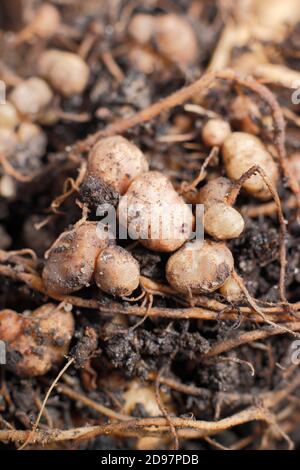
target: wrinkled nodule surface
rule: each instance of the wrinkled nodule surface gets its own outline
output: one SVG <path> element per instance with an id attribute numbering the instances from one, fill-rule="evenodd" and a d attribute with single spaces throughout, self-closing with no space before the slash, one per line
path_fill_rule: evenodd
<path id="1" fill-rule="evenodd" d="M 109 244 L 109 234 L 105 231 L 103 226 L 94 222 L 86 222 L 69 231 L 62 233 L 52 246 L 48 252 L 43 273 L 43 279 L 46 289 L 50 292 L 58 294 L 67 294 L 78 290 L 90 284 L 94 271 L 97 257 L 101 250 Z"/>
<path id="2" fill-rule="evenodd" d="M 68 352 L 70 342 L 73 336 L 75 327 L 72 313 L 56 306 L 55 304 L 46 304 L 26 316 L 21 315 L 11 310 L 5 310 L 0 312 L 0 339 L 7 343 L 7 367 L 13 371 L 16 375 L 23 377 L 31 377 L 43 375 L 54 365 L 60 363 L 64 357 Z"/>
<path id="3" fill-rule="evenodd" d="M 166 276 L 171 286 L 179 292 L 187 294 L 199 294 L 212 292 L 216 290 L 223 284 L 233 271 L 234 265 L 234 261 L 231 252 L 224 243 L 205 240 L 204 242 L 198 240 L 193 242 L 188 243 L 169 258 L 166 268 Z"/>

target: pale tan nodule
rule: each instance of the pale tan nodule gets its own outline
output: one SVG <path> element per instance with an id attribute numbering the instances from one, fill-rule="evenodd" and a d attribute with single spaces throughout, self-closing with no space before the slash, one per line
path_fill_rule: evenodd
<path id="1" fill-rule="evenodd" d="M 277 166 L 271 155 L 266 149 L 260 140 L 256 137 L 252 135 L 240 132 L 234 132 L 225 141 L 223 147 L 223 156 L 226 172 L 230 179 L 237 180 L 253 166 L 258 166 L 262 168 L 267 175 L 272 184 L 276 186 L 279 175 Z M 243 186 L 246 191 L 259 199 L 266 200 L 271 199 L 271 194 L 260 174 L 255 174 L 245 181 Z"/>
<path id="2" fill-rule="evenodd" d="M 219 203 L 224 203 L 227 195 L 229 195 L 230 191 L 233 187 L 233 183 L 227 178 L 223 177 L 219 177 L 211 180 L 206 183 L 198 192 L 196 201 L 198 204 L 202 204 L 207 208 L 214 204 Z"/>
<path id="3" fill-rule="evenodd" d="M 220 240 L 224 240 L 236 238 L 240 236 L 244 229 L 245 224 L 242 215 L 235 209 L 229 205 L 224 203 L 217 203 L 212 205 L 205 211 L 204 216 L 204 226 L 205 232 L 214 238 Z"/>
<path id="4" fill-rule="evenodd" d="M 202 133 L 202 139 L 205 145 L 213 147 L 214 146 L 221 146 L 230 134 L 231 130 L 229 123 L 221 119 L 211 119 L 203 126 Z"/>
<path id="5" fill-rule="evenodd" d="M 231 252 L 223 242 L 204 241 L 196 240 L 188 243 L 169 258 L 166 268 L 166 276 L 169 283 L 173 288 L 179 292 L 192 295 L 194 294 L 209 293 L 218 289 L 232 273 L 234 266 L 234 260 Z"/>
<path id="6" fill-rule="evenodd" d="M 220 288 L 219 290 L 222 296 L 223 295 L 227 301 L 231 302 L 235 302 L 240 301 L 243 297 L 243 293 L 240 288 L 238 284 L 232 276 L 230 276 Z"/>
<path id="7" fill-rule="evenodd" d="M 69 231 L 62 233 L 47 253 L 44 269 L 42 275 L 45 286 L 48 292 L 60 295 L 69 294 L 89 285 L 92 279 L 95 267 L 96 260 L 99 254 L 109 243 L 109 235 L 103 228 L 101 231 L 101 224 L 97 224 L 93 222 L 85 222 Z"/>
<path id="8" fill-rule="evenodd" d="M 138 287 L 139 283 L 140 273 L 139 265 L 137 261 L 128 251 L 121 247 L 117 246 L 110 246 L 102 251 L 99 255 L 97 259 L 94 277 L 96 283 L 99 288 L 110 295 L 121 297 L 130 296 L 134 290 Z"/>
<path id="9" fill-rule="evenodd" d="M 128 228 L 129 233 L 139 240 L 141 244 L 154 251 L 167 252 L 176 251 L 189 237 L 193 227 L 193 215 L 190 208 L 178 194 L 167 177 L 161 173 L 156 171 L 151 171 L 144 174 L 133 181 L 125 195 L 121 198 L 118 210 L 118 216 L 121 225 Z"/>
<path id="10" fill-rule="evenodd" d="M 117 204 L 119 196 L 125 194 L 130 185 L 135 178 L 148 171 L 148 163 L 146 158 L 137 146 L 122 136 L 112 136 L 101 140 L 92 148 L 89 154 L 87 173 L 81 187 L 81 197 L 88 205 L 95 206 L 105 202 Z"/>
<path id="11" fill-rule="evenodd" d="M 4 310 L 0 312 L 0 338 L 7 343 L 8 359 L 7 368 L 11 370 L 17 375 L 23 377 L 33 377 L 46 374 L 54 364 L 59 364 L 68 353 L 70 342 L 73 336 L 75 327 L 74 321 L 72 313 L 54 304 L 46 304 L 35 310 L 29 315 L 21 315 L 11 310 Z M 16 360 L 10 361 L 10 357 Z"/>
<path id="12" fill-rule="evenodd" d="M 51 89 L 48 85 L 43 79 L 36 77 L 32 77 L 24 81 L 15 87 L 11 93 L 9 98 L 11 102 L 15 107 L 21 115 L 28 116 L 33 119 L 39 116 L 50 104 L 53 98 L 53 93 Z"/>
<path id="13" fill-rule="evenodd" d="M 155 44 L 155 47 L 162 56 L 172 62 L 186 66 L 193 63 L 197 60 L 199 50 L 196 36 L 190 23 L 186 19 L 179 15 L 173 14 L 165 14 L 153 15 L 142 13 L 135 14 L 129 25 L 128 31 L 132 38 L 141 45 L 147 45 L 151 46 L 151 42 Z M 180 36 L 180 42 L 178 39 Z"/>
<path id="14" fill-rule="evenodd" d="M 87 85 L 89 77 L 89 68 L 80 56 L 74 53 L 62 51 L 54 49 L 49 49 L 41 54 L 38 64 L 38 69 L 41 76 L 48 80 L 52 87 L 64 96 L 69 97 L 83 92 Z"/>

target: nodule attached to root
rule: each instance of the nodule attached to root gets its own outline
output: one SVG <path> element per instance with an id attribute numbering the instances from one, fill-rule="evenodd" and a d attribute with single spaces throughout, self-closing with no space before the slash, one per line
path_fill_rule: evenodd
<path id="1" fill-rule="evenodd" d="M 53 304 L 46 304 L 27 315 L 21 315 L 12 310 L 4 310 L 0 312 L 0 339 L 6 342 L 7 346 L 7 368 L 11 370 L 17 375 L 23 377 L 33 377 L 46 374 L 54 365 L 59 364 L 68 353 L 70 342 L 74 333 L 74 321 L 72 313 L 63 309 Z"/>
<path id="2" fill-rule="evenodd" d="M 2 103 L 0 106 L 0 128 L 4 127 L 5 128 L 14 129 L 18 124 L 20 120 L 16 109 L 11 103 L 7 102 L 6 103 Z"/>
<path id="3" fill-rule="evenodd" d="M 36 77 L 32 77 L 24 81 L 15 87 L 11 93 L 9 99 L 21 115 L 26 116 L 33 120 L 37 119 L 47 108 L 50 104 L 53 98 L 53 93 L 51 89 L 43 79 Z"/>
<path id="4" fill-rule="evenodd" d="M 197 39 L 192 27 L 185 17 L 175 14 L 166 14 L 152 15 L 143 13 L 139 13 L 134 16 L 129 26 L 129 32 L 133 39 L 142 45 L 150 45 L 152 41 L 155 45 L 155 47 L 162 56 L 172 62 L 185 66 L 192 64 L 197 60 L 198 52 L 198 48 Z"/>
<path id="5" fill-rule="evenodd" d="M 210 209 L 205 210 L 204 217 L 204 226 L 205 232 L 214 238 L 220 240 L 224 240 L 236 238 L 240 236 L 244 229 L 245 225 L 244 220 L 241 214 L 235 209 L 229 205 L 225 203 L 217 203 L 209 208 Z"/>
<path id="6" fill-rule="evenodd" d="M 89 77 L 89 69 L 87 65 L 80 56 L 74 53 L 53 49 L 49 49 L 42 53 L 38 64 L 39 74 L 43 77 L 50 83 L 52 87 L 64 96 L 69 97 L 83 92 L 87 85 Z"/>
<path id="7" fill-rule="evenodd" d="M 220 288 L 219 290 L 221 295 L 223 295 L 227 301 L 232 302 L 236 302 L 240 301 L 243 297 L 244 295 L 239 285 L 236 281 L 231 275 Z"/>
<path id="8" fill-rule="evenodd" d="M 101 225 L 93 222 L 86 222 L 74 227 L 72 230 L 62 233 L 49 250 L 46 257 L 45 265 L 42 276 L 46 288 L 48 292 L 58 295 L 62 295 L 71 293 L 89 285 L 92 279 L 95 267 L 96 260 L 99 254 L 109 243 L 109 235 L 104 228 L 99 232 Z"/>
<path id="9" fill-rule="evenodd" d="M 216 119 L 211 119 L 207 121 L 207 123 L 203 126 L 202 133 L 202 139 L 205 145 L 213 147 L 214 146 L 221 146 L 230 134 L 231 130 L 229 123 L 221 119 L 215 118 Z"/>
<path id="10" fill-rule="evenodd" d="M 97 259 L 94 278 L 98 287 L 105 292 L 111 295 L 121 297 L 130 296 L 134 290 L 138 287 L 139 283 L 140 273 L 139 265 L 137 261 L 128 251 L 121 247 L 117 246 L 110 246 L 101 252 Z"/>
<path id="11" fill-rule="evenodd" d="M 167 252 L 176 251 L 189 237 L 193 227 L 193 215 L 190 208 L 178 194 L 167 177 L 161 173 L 156 171 L 151 171 L 141 176 L 133 181 L 126 194 L 121 198 L 118 210 L 118 216 L 121 225 L 127 228 L 130 235 L 139 240 L 141 244 L 154 251 Z"/>
<path id="12" fill-rule="evenodd" d="M 132 143 L 123 137 L 119 136 L 112 136 L 101 140 L 93 147 L 89 155 L 88 162 L 87 174 L 80 189 L 81 199 L 92 207 L 97 207 L 99 204 L 106 203 L 117 205 L 119 196 L 125 194 L 131 183 L 135 178 L 148 171 L 148 163 L 143 153 Z"/>
<path id="13" fill-rule="evenodd" d="M 221 176 L 210 181 L 204 186 L 200 190 L 197 196 L 197 203 L 200 203 L 204 205 L 204 228 L 206 233 L 218 240 L 224 240 L 236 238 L 243 232 L 245 224 L 242 215 L 227 202 L 227 197 L 233 187 L 233 183 L 228 179 Z"/>
<path id="14" fill-rule="evenodd" d="M 49 3 L 44 3 L 37 9 L 35 17 L 33 21 L 30 25 L 30 30 L 38 36 L 42 38 L 49 38 L 57 32 L 60 25 L 61 19 L 60 13 L 57 8 Z"/>
<path id="15" fill-rule="evenodd" d="M 268 176 L 273 186 L 276 186 L 279 175 L 277 166 L 271 155 L 257 137 L 243 132 L 233 132 L 225 141 L 223 147 L 223 157 L 226 171 L 228 176 L 234 180 L 237 180 L 252 167 L 256 165 L 262 168 Z M 267 200 L 272 197 L 268 188 L 259 174 L 256 174 L 244 182 L 243 186 L 246 191 L 257 198 L 263 200 Z"/>
<path id="16" fill-rule="evenodd" d="M 207 293 L 213 292 L 223 285 L 233 271 L 234 265 L 233 257 L 231 252 L 224 243 L 206 240 L 204 241 L 197 240 L 186 244 L 169 258 L 166 268 L 166 276 L 169 283 L 174 289 L 181 293 L 188 295 Z"/>
<path id="17" fill-rule="evenodd" d="M 219 202 L 221 203 L 225 202 L 226 198 L 229 194 L 233 187 L 233 182 L 227 178 L 223 177 L 219 177 L 213 179 L 209 181 L 199 190 L 196 201 L 199 204 L 203 204 L 207 208 Z"/>
<path id="18" fill-rule="evenodd" d="M 260 131 L 260 127 L 257 123 L 261 117 L 259 108 L 255 102 L 249 96 L 241 95 L 235 98 L 232 102 L 230 106 L 230 110 L 231 118 L 233 122 L 241 131 L 249 134 L 258 135 Z"/>

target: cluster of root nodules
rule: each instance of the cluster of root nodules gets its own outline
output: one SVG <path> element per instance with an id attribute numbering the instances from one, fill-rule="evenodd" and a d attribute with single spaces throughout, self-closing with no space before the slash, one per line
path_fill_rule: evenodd
<path id="1" fill-rule="evenodd" d="M 299 220 L 300 142 L 298 108 L 291 106 L 284 86 L 266 87 L 251 77 L 228 69 L 218 72 L 206 72 L 210 61 L 220 59 L 220 37 L 231 12 L 217 2 L 198 3 L 191 0 L 173 2 L 113 2 L 109 6 L 77 1 L 72 2 L 38 3 L 36 7 L 22 12 L 27 23 L 3 24 L 0 39 L 0 77 L 7 85 L 7 103 L 0 108 L 0 361 L 5 362 L 0 371 L 0 448 L 127 449 L 282 449 L 300 445 L 300 372 L 296 342 L 300 331 L 300 235 Z M 99 203 L 111 204 L 122 223 L 126 218 L 126 207 L 142 204 L 142 211 L 128 211 L 130 222 L 137 232 L 135 241 L 112 237 L 96 210 Z M 165 221 L 174 223 L 174 239 L 162 236 L 145 239 L 139 231 L 152 203 L 177 207 L 163 214 Z M 298 69 L 297 27 L 277 46 L 286 65 Z M 203 204 L 205 243 L 187 242 L 196 217 L 195 204 Z M 160 233 L 160 218 L 146 231 Z M 231 53 L 237 61 L 246 51 L 238 48 Z"/>

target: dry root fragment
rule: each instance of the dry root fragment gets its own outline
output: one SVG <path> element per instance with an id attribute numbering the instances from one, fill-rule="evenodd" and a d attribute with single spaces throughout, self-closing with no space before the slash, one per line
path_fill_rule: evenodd
<path id="1" fill-rule="evenodd" d="M 130 296 L 134 290 L 138 287 L 140 274 L 139 264 L 128 251 L 121 247 L 117 246 L 112 246 L 103 250 L 100 254 L 97 259 L 94 277 L 98 287 L 105 292 L 114 296 L 124 297 L 125 296 Z"/>
<path id="2" fill-rule="evenodd" d="M 126 194 L 121 198 L 118 210 L 118 214 L 121 225 L 128 228 L 130 235 L 136 238 L 146 247 L 152 250 L 163 252 L 169 252 L 174 251 L 182 245 L 188 239 L 193 227 L 193 216 L 190 209 L 176 192 L 168 178 L 161 173 L 155 171 L 151 171 L 135 179 L 129 188 Z"/>
<path id="3" fill-rule="evenodd" d="M 89 69 L 86 63 L 77 54 L 53 49 L 43 52 L 39 60 L 38 67 L 40 75 L 44 77 L 52 86 L 55 89 L 65 97 L 69 97 L 73 95 L 82 93 L 87 85 L 89 77 Z"/>
<path id="4" fill-rule="evenodd" d="M 66 312 L 62 307 L 58 307 L 53 304 L 47 304 L 32 312 L 29 316 L 21 315 L 11 310 L 4 310 L 0 312 L 0 339 L 7 343 L 8 355 L 8 362 L 7 367 L 16 374 L 23 377 L 31 377 L 43 375 L 54 365 L 60 363 L 63 358 L 68 352 L 70 342 L 74 333 L 74 321 L 71 312 Z"/>
<path id="5" fill-rule="evenodd" d="M 116 204 L 118 203 L 119 196 L 125 194 L 131 183 L 135 178 L 148 171 L 148 163 L 142 152 L 132 143 L 123 137 L 119 136 L 113 136 L 102 140 L 93 147 L 89 155 L 88 161 L 87 174 L 81 186 L 80 191 L 83 201 L 92 206 L 96 206 L 104 202 Z"/>
<path id="6" fill-rule="evenodd" d="M 167 263 L 166 270 L 166 276 L 169 283 L 176 291 L 186 294 L 197 294 L 213 292 L 223 285 L 233 271 L 234 265 L 234 261 L 231 252 L 224 243 L 205 240 L 205 241 L 196 240 L 187 244 L 170 257 Z"/>
<path id="7" fill-rule="evenodd" d="M 36 77 L 32 77 L 17 85 L 11 93 L 9 98 L 12 103 L 20 114 L 24 116 L 27 116 L 34 120 L 49 106 L 53 98 L 53 93 L 49 86 L 43 79 Z"/>
<path id="8" fill-rule="evenodd" d="M 236 197 L 244 183 L 250 179 L 256 174 L 260 175 L 261 178 L 273 198 L 276 205 L 280 227 L 279 251 L 280 265 L 280 272 L 279 289 L 281 300 L 286 303 L 287 303 L 285 292 L 285 284 L 286 268 L 287 262 L 285 240 L 286 242 L 286 222 L 282 210 L 281 201 L 275 186 L 273 184 L 266 172 L 263 168 L 257 165 L 254 165 L 243 174 L 236 183 L 235 187 L 232 188 L 231 194 L 227 197 L 227 201 L 235 201 Z"/>
<path id="9" fill-rule="evenodd" d="M 275 188 L 279 176 L 277 166 L 269 152 L 265 148 L 260 140 L 256 137 L 252 135 L 240 132 L 233 132 L 225 141 L 223 147 L 223 157 L 227 175 L 234 180 L 237 180 L 253 166 L 258 165 L 265 171 L 273 185 Z M 243 186 L 248 192 L 259 199 L 266 200 L 271 198 L 271 194 L 260 175 L 254 175 L 246 181 Z"/>
<path id="10" fill-rule="evenodd" d="M 153 417 L 149 418 L 140 418 L 128 420 L 119 423 L 115 423 L 64 430 L 53 429 L 47 432 L 34 430 L 33 434 L 27 431 L 5 430 L 0 431 L 0 441 L 10 440 L 13 442 L 31 442 L 43 444 L 53 442 L 59 442 L 71 440 L 82 440 L 92 439 L 100 435 L 107 435 L 112 434 L 128 436 L 136 436 L 141 437 L 141 435 L 150 436 L 156 435 L 159 436 L 169 432 L 168 420 L 164 417 Z M 249 407 L 233 415 L 218 421 L 203 421 L 185 418 L 169 417 L 172 421 L 172 425 L 177 429 L 180 437 L 195 438 L 197 439 L 218 433 L 236 426 L 256 420 L 274 424 L 274 417 L 266 410 L 260 407 Z M 154 426 L 156 429 L 148 429 Z M 30 435 L 30 440 L 27 439 Z"/>
<path id="11" fill-rule="evenodd" d="M 75 226 L 72 230 L 62 233 L 49 250 L 46 255 L 45 266 L 43 272 L 43 279 L 47 292 L 62 295 L 71 293 L 89 285 L 92 279 L 95 268 L 96 260 L 101 250 L 107 246 L 109 242 L 109 235 L 101 224 L 96 225 L 94 222 L 85 222 L 80 225 Z"/>

